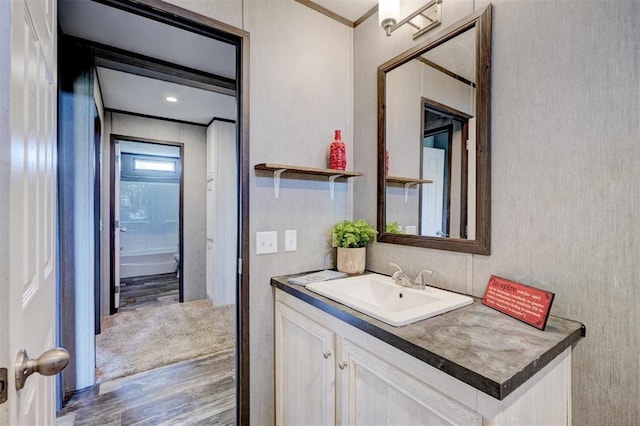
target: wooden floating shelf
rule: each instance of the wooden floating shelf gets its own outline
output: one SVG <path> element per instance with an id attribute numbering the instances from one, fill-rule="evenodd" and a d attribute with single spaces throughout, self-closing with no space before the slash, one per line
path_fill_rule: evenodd
<path id="1" fill-rule="evenodd" d="M 254 166 L 254 170 L 259 170 L 273 172 L 274 182 L 274 187 L 275 199 L 279 198 L 280 178 L 283 173 L 322 176 L 328 177 L 329 180 L 330 196 L 333 201 L 334 197 L 334 180 L 341 178 L 349 178 L 363 176 L 363 172 L 317 168 L 302 166 L 296 166 L 271 163 L 259 163 Z"/>
<path id="2" fill-rule="evenodd" d="M 409 188 L 413 186 L 417 186 L 423 184 L 430 184 L 434 182 L 431 180 L 417 178 L 413 178 L 393 176 L 387 176 L 386 179 L 387 184 L 399 184 L 404 185 L 405 195 L 405 203 L 408 203 L 408 198 Z"/>
<path id="3" fill-rule="evenodd" d="M 362 176 L 362 172 L 317 168 L 302 166 L 285 165 L 273 163 L 261 163 L 254 166 L 254 170 L 262 170 L 275 172 L 283 169 L 283 173 L 291 173 L 311 175 L 324 176 L 329 177 L 338 175 L 340 177 L 348 178 Z"/>
<path id="4" fill-rule="evenodd" d="M 387 176 L 386 179 L 387 183 L 410 184 L 416 185 L 419 184 L 430 184 L 434 182 L 431 180 L 415 178 L 411 178 L 394 176 Z"/>

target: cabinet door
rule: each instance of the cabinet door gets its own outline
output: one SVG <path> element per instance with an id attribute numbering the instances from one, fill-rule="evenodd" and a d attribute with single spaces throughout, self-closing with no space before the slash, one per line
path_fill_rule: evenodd
<path id="1" fill-rule="evenodd" d="M 482 417 L 476 413 L 463 406 L 398 368 L 394 365 L 377 357 L 344 338 L 342 344 L 339 362 L 341 369 L 341 424 L 349 425 L 482 425 Z"/>
<path id="2" fill-rule="evenodd" d="M 287 306 L 279 302 L 276 305 L 275 319 L 276 359 L 275 367 L 276 377 L 276 425 L 333 425 L 335 421 L 335 337 L 334 333 Z"/>

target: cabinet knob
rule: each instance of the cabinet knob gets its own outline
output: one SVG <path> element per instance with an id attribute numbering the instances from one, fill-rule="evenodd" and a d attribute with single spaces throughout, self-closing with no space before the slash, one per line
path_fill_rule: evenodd
<path id="1" fill-rule="evenodd" d="M 323 356 L 326 360 L 327 359 L 331 356 L 331 352 L 330 351 L 327 351 L 323 352 Z"/>
<path id="2" fill-rule="evenodd" d="M 344 370 L 347 366 L 347 362 L 343 361 L 342 361 L 338 363 L 339 368 L 342 370 Z"/>

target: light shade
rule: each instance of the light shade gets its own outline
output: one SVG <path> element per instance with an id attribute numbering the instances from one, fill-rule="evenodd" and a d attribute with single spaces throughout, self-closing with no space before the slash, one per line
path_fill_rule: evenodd
<path id="1" fill-rule="evenodd" d="M 399 8 L 399 0 L 379 0 L 378 9 L 379 19 L 379 23 L 382 28 L 385 29 L 387 36 L 389 36 L 393 27 L 397 22 L 399 18 L 400 9 Z"/>

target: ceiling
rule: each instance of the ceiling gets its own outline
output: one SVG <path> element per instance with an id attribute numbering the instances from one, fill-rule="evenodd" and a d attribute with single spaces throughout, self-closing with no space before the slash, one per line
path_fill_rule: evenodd
<path id="1" fill-rule="evenodd" d="M 235 46 L 230 44 L 165 24 L 90 0 L 58 0 L 58 13 L 60 26 L 64 34 L 159 60 L 230 80 L 235 80 Z M 202 124 L 207 124 L 215 117 L 234 120 L 236 116 L 235 96 L 227 90 L 208 90 L 201 85 L 192 87 L 130 73 L 122 69 L 112 69 L 106 64 L 100 64 L 98 76 L 105 108 Z M 377 0 L 294 0 L 311 7 L 313 3 L 334 13 L 351 22 L 355 22 L 366 16 L 377 4 Z M 425 0 L 402 0 L 401 5 L 401 16 L 407 15 L 414 9 L 423 4 Z M 169 103 L 164 100 L 168 93 L 178 98 L 178 103 Z M 460 73 L 464 76 L 463 65 L 449 65 L 460 68 Z"/>
<path id="2" fill-rule="evenodd" d="M 476 83 L 476 28 L 474 27 L 426 52 L 422 57 L 457 75 L 462 77 L 472 83 Z"/>
<path id="3" fill-rule="evenodd" d="M 378 4 L 378 0 L 310 0 L 314 3 L 337 14 L 350 21 L 354 22 L 358 20 Z"/>
<path id="4" fill-rule="evenodd" d="M 225 95 L 215 91 L 205 90 L 146 77 L 111 69 L 98 66 L 96 69 L 105 107 L 112 110 L 132 112 L 140 114 L 189 122 L 206 125 L 215 117 L 233 120 L 236 115 L 236 101 L 234 96 Z M 179 100 L 175 103 L 166 101 L 167 96 L 173 96 Z"/>
<path id="5" fill-rule="evenodd" d="M 58 15 L 61 28 L 65 34 L 160 60 L 187 68 L 234 80 L 235 76 L 235 46 L 220 41 L 171 26 L 92 1 L 84 0 L 58 0 Z M 105 108 L 207 125 L 215 117 L 234 120 L 236 116 L 236 105 L 234 96 L 200 88 L 191 87 L 98 66 L 98 77 Z M 177 103 L 170 103 L 164 100 L 169 93 L 179 99 Z"/>
<path id="6" fill-rule="evenodd" d="M 96 2 L 87 0 L 58 0 L 58 17 L 61 29 L 64 34 L 181 66 L 213 75 L 235 80 L 235 46 Z M 206 125 L 215 117 L 235 120 L 237 114 L 235 97 L 224 90 L 208 90 L 169 82 L 147 76 L 138 75 L 102 63 L 96 69 L 105 108 L 115 110 Z M 350 21 L 355 21 L 377 5 L 377 0 L 314 0 L 316 4 L 328 9 Z M 171 103 L 164 100 L 169 94 L 178 98 L 178 103 Z"/>

